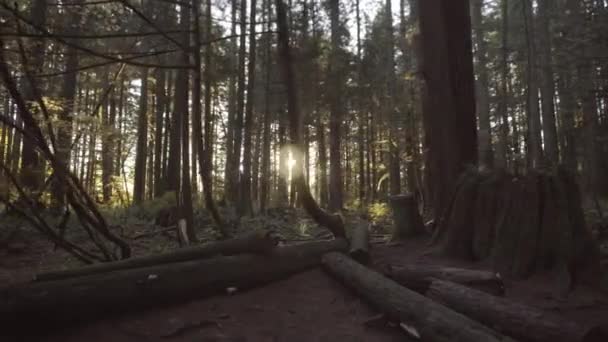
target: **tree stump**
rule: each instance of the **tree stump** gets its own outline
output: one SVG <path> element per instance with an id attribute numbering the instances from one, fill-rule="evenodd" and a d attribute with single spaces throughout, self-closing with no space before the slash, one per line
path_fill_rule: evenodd
<path id="1" fill-rule="evenodd" d="M 406 194 L 391 196 L 389 200 L 393 214 L 394 226 L 393 224 L 392 240 L 398 240 L 419 235 L 424 233 L 424 225 L 421 218 L 414 195 L 410 193 Z"/>
<path id="2" fill-rule="evenodd" d="M 475 261 L 490 259 L 496 271 L 507 276 L 526 277 L 541 271 L 552 271 L 560 273 L 558 288 L 568 291 L 576 281 L 598 284 L 600 273 L 598 248 L 585 224 L 579 190 L 573 175 L 561 168 L 553 170 L 534 170 L 523 176 L 515 176 L 503 171 L 468 170 L 461 176 L 449 202 L 438 222 L 433 241 L 444 255 Z"/>

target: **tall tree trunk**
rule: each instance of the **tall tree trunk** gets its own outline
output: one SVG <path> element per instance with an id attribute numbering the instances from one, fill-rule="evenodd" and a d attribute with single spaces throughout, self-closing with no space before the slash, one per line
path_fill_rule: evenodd
<path id="1" fill-rule="evenodd" d="M 390 184 L 389 191 L 392 196 L 401 193 L 401 187 L 400 172 L 398 128 L 403 121 L 402 117 L 403 113 L 399 113 L 395 98 L 397 97 L 397 85 L 395 71 L 395 44 L 392 13 L 392 0 L 386 0 L 387 21 L 386 28 L 389 46 L 387 50 L 386 77 L 388 92 L 386 100 L 386 116 L 388 120 L 389 130 L 389 144 L 388 148 L 389 170 L 389 178 Z"/>
<path id="2" fill-rule="evenodd" d="M 497 111 L 500 119 L 499 128 L 499 140 L 498 138 L 495 166 L 503 169 L 507 168 L 510 154 L 509 151 L 509 121 L 508 117 L 509 97 L 508 90 L 509 76 L 508 47 L 509 25 L 509 0 L 501 0 L 502 27 L 501 30 L 501 49 L 500 68 L 501 72 L 499 96 L 499 101 Z"/>
<path id="3" fill-rule="evenodd" d="M 79 57 L 76 49 L 71 47 L 66 47 L 65 70 L 69 70 L 63 75 L 63 82 L 61 91 L 61 95 L 64 105 L 59 115 L 59 119 L 60 123 L 57 128 L 57 148 L 56 155 L 59 162 L 64 164 L 65 168 L 70 170 L 70 159 L 72 139 L 72 125 L 74 110 L 74 103 L 77 86 L 77 74 L 76 70 L 79 64 Z M 54 207 L 59 208 L 65 206 L 65 195 L 64 186 L 58 181 L 54 181 L 52 190 Z M 78 28 L 81 21 L 81 14 L 78 10 L 74 10 L 69 16 L 71 25 L 69 27 L 70 33 L 78 33 Z M 83 0 L 74 0 L 72 3 L 80 4 Z M 74 39 L 70 42 L 77 44 L 77 40 Z"/>
<path id="4" fill-rule="evenodd" d="M 44 159 L 35 148 L 36 144 L 30 139 L 23 139 L 23 147 L 21 155 L 21 160 L 20 181 L 25 190 L 36 194 L 42 189 L 45 173 L 45 164 Z M 32 40 L 32 46 L 31 50 L 26 52 L 32 55 L 32 63 L 30 72 L 33 74 L 42 74 L 44 66 L 45 46 L 45 38 L 37 38 Z M 47 20 L 47 0 L 33 0 L 30 10 L 30 19 L 35 26 L 40 27 L 45 27 Z M 42 117 L 36 105 L 33 104 L 37 99 L 33 88 L 40 86 L 32 84 L 26 79 L 24 83 L 24 100 L 28 102 L 30 109 L 37 118 Z M 66 30 L 74 32 L 79 22 L 69 22 L 70 27 Z M 64 101 L 64 107 L 68 107 L 72 105 Z M 74 51 L 69 51 L 67 59 L 70 60 L 69 54 Z M 69 161 L 66 161 L 66 165 L 69 165 Z M 24 67 L 30 68 L 29 65 Z M 67 70 L 73 70 L 68 68 Z"/>
<path id="5" fill-rule="evenodd" d="M 359 198 L 360 206 L 363 207 L 366 197 L 366 191 L 365 162 L 365 150 L 366 146 L 365 141 L 365 126 L 367 119 L 367 113 L 363 108 L 363 85 L 362 87 L 363 79 L 362 50 L 361 47 L 361 19 L 360 0 L 356 0 L 355 7 L 356 13 L 357 47 L 357 66 L 358 64 L 357 77 L 358 82 L 357 85 L 358 111 L 358 159 L 359 175 L 358 173 L 359 181 Z"/>
<path id="6" fill-rule="evenodd" d="M 148 118 L 147 114 L 148 106 L 148 69 L 144 67 L 141 70 L 141 85 L 138 124 L 138 130 L 136 150 L 133 196 L 134 204 L 139 205 L 142 203 L 145 198 L 145 190 L 147 151 Z"/>
<path id="7" fill-rule="evenodd" d="M 250 0 L 250 11 L 249 18 L 250 22 L 249 43 L 248 75 L 246 113 L 244 132 L 243 173 L 240 185 L 240 197 L 239 212 L 241 216 L 252 215 L 253 213 L 251 193 L 252 161 L 252 139 L 254 119 L 254 95 L 256 56 L 256 40 L 255 36 L 256 14 L 256 0 Z"/>
<path id="8" fill-rule="evenodd" d="M 189 70 L 180 69 L 177 73 L 182 73 L 183 87 L 182 92 L 176 99 L 176 107 L 179 100 L 180 104 L 181 116 L 182 121 L 181 126 L 181 153 L 182 164 L 181 173 L 181 184 L 179 217 L 185 219 L 186 223 L 186 232 L 189 240 L 192 242 L 198 241 L 193 221 L 193 210 L 191 180 L 190 167 L 190 147 L 189 100 L 189 85 L 190 77 Z M 183 4 L 181 8 L 184 14 L 181 18 L 181 28 L 183 32 L 182 41 L 183 46 L 190 46 L 190 26 L 191 16 L 187 5 Z M 181 57 L 183 65 L 190 65 L 190 56 L 189 51 L 184 50 Z"/>
<path id="9" fill-rule="evenodd" d="M 260 212 L 265 212 L 269 197 L 270 191 L 270 155 L 271 121 L 270 100 L 271 62 L 271 41 L 270 37 L 265 38 L 264 59 L 265 79 L 264 100 L 265 103 L 264 107 L 263 126 L 262 151 L 261 180 L 260 189 Z M 271 17 L 271 0 L 265 0 L 264 7 L 266 8 L 264 20 L 266 23 L 266 31 L 270 31 L 271 27 L 269 18 Z"/>
<path id="10" fill-rule="evenodd" d="M 240 36 L 239 59 L 238 66 L 237 105 L 234 129 L 233 162 L 231 166 L 232 173 L 231 182 L 234 187 L 231 192 L 231 202 L 238 204 L 237 202 L 240 197 L 240 192 L 241 188 L 240 181 L 241 150 L 243 141 L 243 126 L 244 118 L 245 96 L 245 71 L 246 49 L 246 30 L 247 12 L 246 8 L 247 4 L 247 0 L 240 0 Z"/>
<path id="11" fill-rule="evenodd" d="M 166 71 L 161 68 L 157 68 L 155 77 L 156 81 L 156 87 L 155 91 L 156 103 L 155 129 L 154 170 L 154 197 L 156 198 L 160 197 L 164 194 L 165 186 L 165 180 L 162 176 L 163 136 L 163 126 L 166 130 L 169 127 L 164 127 L 165 120 L 164 117 L 166 105 L 166 95 L 165 91 L 166 81 Z"/>
<path id="12" fill-rule="evenodd" d="M 343 185 L 341 161 L 341 142 L 343 109 L 342 106 L 342 76 L 341 47 L 340 10 L 340 5 L 338 0 L 329 0 L 329 11 L 331 31 L 331 50 L 329 60 L 329 82 L 331 83 L 329 91 L 330 99 L 330 154 L 329 209 L 333 211 L 338 211 L 342 209 L 343 205 Z"/>
<path id="13" fill-rule="evenodd" d="M 541 125 L 539 104 L 538 91 L 538 74 L 536 64 L 537 56 L 534 23 L 534 16 L 532 0 L 524 0 L 524 5 L 522 8 L 526 35 L 527 55 L 527 65 L 526 69 L 527 87 L 527 117 L 528 129 L 527 140 L 528 144 L 527 155 L 527 163 L 529 168 L 533 168 L 538 167 L 543 157 L 542 143 L 541 138 Z"/>
<path id="14" fill-rule="evenodd" d="M 420 25 L 422 41 L 422 52 L 421 69 L 425 79 L 423 109 L 424 107 L 425 134 L 428 150 L 429 177 L 426 179 L 431 196 L 430 202 L 437 219 L 446 205 L 457 178 L 465 169 L 467 164 L 477 164 L 477 144 L 475 110 L 474 77 L 473 72 L 470 14 L 468 0 L 426 0 L 420 3 Z"/>
<path id="15" fill-rule="evenodd" d="M 474 0 L 472 4 L 472 23 L 475 35 L 476 54 L 477 66 L 476 64 L 477 78 L 476 84 L 477 104 L 477 112 L 479 128 L 478 133 L 479 155 L 480 163 L 488 167 L 493 167 L 493 161 L 492 138 L 490 123 L 490 103 L 488 71 L 487 44 L 485 40 L 485 34 L 483 26 L 483 18 L 482 13 L 484 5 L 484 0 Z"/>
<path id="16" fill-rule="evenodd" d="M 238 76 L 237 47 L 236 29 L 237 21 L 237 0 L 231 0 L 231 36 L 235 38 L 230 39 L 230 55 L 228 56 L 230 64 L 230 70 L 228 90 L 228 113 L 226 139 L 226 158 L 224 176 L 224 198 L 230 200 L 234 200 L 234 188 L 233 179 L 234 169 L 238 164 L 234 159 L 234 143 L 237 94 L 236 83 Z"/>
<path id="17" fill-rule="evenodd" d="M 551 19 L 554 6 L 550 5 L 555 1 L 547 0 L 538 0 L 538 24 L 540 37 L 539 41 L 540 55 L 539 63 L 542 67 L 541 88 L 542 120 L 543 136 L 543 144 L 546 158 L 551 164 L 555 165 L 559 163 L 559 155 L 554 100 L 555 90 L 553 66 L 552 54 Z"/>

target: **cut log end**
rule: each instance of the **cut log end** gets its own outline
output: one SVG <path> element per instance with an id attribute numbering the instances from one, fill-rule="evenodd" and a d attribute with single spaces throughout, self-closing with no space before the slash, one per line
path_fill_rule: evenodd
<path id="1" fill-rule="evenodd" d="M 416 200 L 413 194 L 407 193 L 409 194 L 395 195 L 390 197 L 390 204 L 392 209 L 394 222 L 393 227 L 392 240 L 395 241 L 406 238 L 417 236 L 423 234 L 425 231 L 423 222 L 419 212 Z"/>

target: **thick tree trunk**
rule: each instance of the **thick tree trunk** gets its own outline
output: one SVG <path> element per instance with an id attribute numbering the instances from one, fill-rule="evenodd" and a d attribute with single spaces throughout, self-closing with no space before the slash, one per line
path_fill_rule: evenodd
<path id="1" fill-rule="evenodd" d="M 0 335 L 9 333 L 11 327 L 18 329 L 25 322 L 37 327 L 32 333 L 41 333 L 43 327 L 51 328 L 63 324 L 92 319 L 99 316 L 176 303 L 182 301 L 206 297 L 221 293 L 232 287 L 244 289 L 281 279 L 293 274 L 319 265 L 323 254 L 332 251 L 345 251 L 348 243 L 342 239 L 337 240 L 306 243 L 280 248 L 268 255 L 243 255 L 218 257 L 210 259 L 168 264 L 152 267 L 105 273 L 92 276 L 14 286 L 0 291 L 0 323 L 5 328 Z"/>
<path id="2" fill-rule="evenodd" d="M 389 266 L 385 273 L 387 277 L 406 287 L 419 293 L 424 294 L 429 288 L 434 279 L 444 280 L 449 281 L 482 291 L 497 296 L 501 296 L 505 294 L 505 289 L 503 280 L 499 274 L 494 272 L 489 271 L 466 269 L 433 265 L 410 264 L 410 265 Z"/>
<path id="3" fill-rule="evenodd" d="M 542 112 L 543 144 L 546 155 L 546 159 L 553 165 L 559 164 L 559 151 L 558 146 L 554 99 L 555 95 L 555 88 L 552 53 L 551 18 L 555 13 L 553 13 L 554 5 L 551 4 L 555 1 L 547 0 L 539 0 L 538 5 L 539 33 L 540 37 L 539 42 L 539 63 L 542 67 L 541 71 L 542 75 L 541 80 L 541 98 Z"/>
<path id="4" fill-rule="evenodd" d="M 416 200 L 413 194 L 406 194 L 402 195 L 390 196 L 390 203 L 393 215 L 393 224 L 394 226 L 392 234 L 392 240 L 399 240 L 405 238 L 412 237 L 424 233 L 424 225 L 421 218 Z"/>
<path id="5" fill-rule="evenodd" d="M 463 172 L 468 164 L 477 164 L 477 138 L 475 114 L 475 100 L 469 3 L 465 0 L 426 0 L 419 3 L 422 46 L 421 70 L 424 77 L 423 102 L 426 146 L 428 150 L 428 175 L 426 183 L 430 193 L 430 202 L 436 218 L 440 216 L 446 205 L 459 174 Z"/>
<path id="6" fill-rule="evenodd" d="M 357 263 L 346 256 L 339 253 L 329 253 L 323 256 L 323 265 L 326 270 L 347 286 L 353 289 L 374 306 L 383 312 L 391 319 L 403 323 L 412 328 L 422 341 L 447 342 L 459 341 L 476 342 L 506 341 L 506 338 L 486 327 L 419 294 L 401 286 L 395 282 Z"/>
<path id="7" fill-rule="evenodd" d="M 48 272 L 37 274 L 34 279 L 36 281 L 46 281 L 78 277 L 107 272 L 137 268 L 157 266 L 163 264 L 187 261 L 191 260 L 208 258 L 220 255 L 233 255 L 249 253 L 256 254 L 266 254 L 271 252 L 277 244 L 275 237 L 270 232 L 262 231 L 247 234 L 233 239 L 208 243 L 203 245 L 179 249 L 171 252 L 127 259 L 119 261 L 92 265 L 80 268 Z"/>
<path id="8" fill-rule="evenodd" d="M 532 307 L 514 302 L 507 299 L 494 296 L 449 281 L 439 280 L 434 280 L 426 292 L 426 296 L 460 313 L 468 316 L 509 336 L 531 342 L 561 341 L 566 342 L 599 342 L 608 340 L 608 335 L 603 334 L 599 327 L 585 327 L 572 321 Z"/>

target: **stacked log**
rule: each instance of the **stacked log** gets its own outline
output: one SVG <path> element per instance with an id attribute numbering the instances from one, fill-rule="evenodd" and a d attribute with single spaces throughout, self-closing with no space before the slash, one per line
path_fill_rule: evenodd
<path id="1" fill-rule="evenodd" d="M 224 292 L 228 288 L 244 289 L 274 281 L 319 265 L 323 254 L 332 251 L 347 251 L 348 243 L 343 239 L 314 242 L 277 248 L 268 255 L 256 255 L 248 254 L 158 265 L 144 268 L 136 268 L 52 281 L 36 282 L 15 286 L 0 291 L 0 325 L 5 331 L 20 326 L 25 322 L 36 327 L 50 327 L 58 323 L 67 324 L 90 319 L 112 313 L 120 313 L 204 297 Z"/>
<path id="2" fill-rule="evenodd" d="M 65 270 L 51 271 L 38 274 L 34 277 L 34 281 L 42 281 L 55 280 L 121 270 L 145 267 L 191 260 L 207 258 L 219 255 L 226 256 L 246 253 L 261 254 L 269 254 L 276 246 L 278 241 L 269 231 L 256 231 L 233 239 L 209 243 L 204 245 L 182 248 L 171 252 L 140 257 L 136 257 L 112 262 L 96 264 L 80 268 Z"/>

